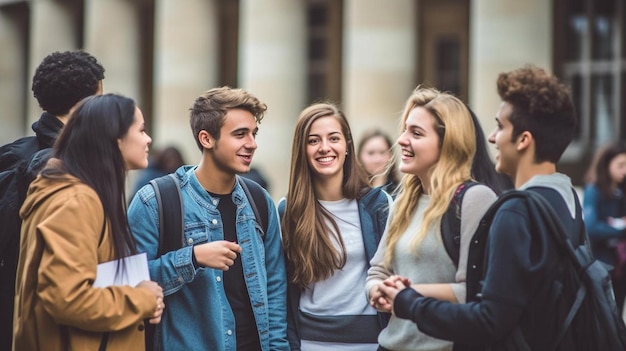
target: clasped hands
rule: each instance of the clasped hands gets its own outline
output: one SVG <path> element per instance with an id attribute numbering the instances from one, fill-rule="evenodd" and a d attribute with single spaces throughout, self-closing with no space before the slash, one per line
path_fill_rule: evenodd
<path id="1" fill-rule="evenodd" d="M 149 320 L 149 324 L 156 324 L 160 323 L 163 312 L 165 306 L 164 297 L 162 289 L 156 282 L 152 281 L 141 281 L 136 287 L 141 287 L 149 290 L 153 295 L 156 299 L 156 308 Z"/>
<path id="2" fill-rule="evenodd" d="M 396 296 L 400 290 L 411 287 L 411 284 L 408 278 L 403 277 L 396 275 L 392 275 L 372 288 L 371 289 L 369 295 L 369 303 L 377 310 L 381 312 L 393 313 L 393 304 Z"/>

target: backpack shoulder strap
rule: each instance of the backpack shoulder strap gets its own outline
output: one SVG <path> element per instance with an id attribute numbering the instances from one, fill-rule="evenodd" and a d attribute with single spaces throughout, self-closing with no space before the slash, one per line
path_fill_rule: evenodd
<path id="1" fill-rule="evenodd" d="M 441 235 L 444 246 L 449 256 L 457 267 L 460 253 L 461 235 L 461 213 L 463 196 L 468 189 L 473 186 L 478 184 L 480 184 L 474 181 L 466 181 L 459 185 L 456 190 L 449 205 L 447 210 L 441 220 Z"/>
<path id="2" fill-rule="evenodd" d="M 241 176 L 237 176 L 242 187 L 249 201 L 257 221 L 262 228 L 264 233 L 266 233 L 268 228 L 268 210 L 267 202 L 263 188 L 257 183 L 251 180 Z"/>
<path id="3" fill-rule="evenodd" d="M 183 235 L 184 231 L 183 224 L 183 215 L 184 211 L 182 203 L 181 191 L 179 181 L 175 174 L 170 174 L 151 180 L 150 183 L 154 189 L 157 203 L 159 218 L 159 245 L 157 257 L 161 256 L 165 253 L 181 248 L 183 244 Z"/>

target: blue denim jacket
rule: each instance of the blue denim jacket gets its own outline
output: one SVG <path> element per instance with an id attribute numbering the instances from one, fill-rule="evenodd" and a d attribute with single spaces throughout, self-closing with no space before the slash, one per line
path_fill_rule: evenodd
<path id="1" fill-rule="evenodd" d="M 129 206 L 128 213 L 131 230 L 137 242 L 138 251 L 147 253 L 151 279 L 159 283 L 164 291 L 166 307 L 160 324 L 157 328 L 157 333 L 162 333 L 162 347 L 166 350 L 236 350 L 235 321 L 222 283 L 223 275 L 221 270 L 208 268 L 195 269 L 192 260 L 193 245 L 224 239 L 222 220 L 217 208 L 219 199 L 211 197 L 198 181 L 195 175 L 196 166 L 183 166 L 175 172 L 180 181 L 184 214 L 184 247 L 155 259 L 158 248 L 158 211 L 153 187 L 148 184 L 138 191 Z M 238 242 L 242 249 L 241 256 L 245 281 L 247 285 L 263 351 L 289 350 L 286 334 L 286 275 L 284 257 L 281 245 L 280 229 L 277 211 L 270 196 L 266 194 L 269 213 L 268 218 L 268 229 L 264 236 L 241 186 L 237 183 L 233 192 L 233 202 L 237 206 L 236 223 Z"/>

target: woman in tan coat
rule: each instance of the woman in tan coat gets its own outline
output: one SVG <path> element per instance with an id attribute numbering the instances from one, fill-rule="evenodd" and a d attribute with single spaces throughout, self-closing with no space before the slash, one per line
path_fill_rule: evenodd
<path id="1" fill-rule="evenodd" d="M 129 98 L 110 94 L 87 98 L 80 103 L 54 146 L 51 159 L 30 187 L 28 196 L 20 212 L 23 221 L 16 288 L 16 299 L 14 323 L 14 350 L 142 350 L 144 346 L 144 319 L 158 324 L 164 307 L 162 290 L 155 282 L 143 281 L 136 286 L 112 286 L 97 288 L 93 286 L 98 264 L 131 255 L 136 253 L 135 245 L 128 228 L 124 191 L 126 170 L 146 167 L 150 137 L 145 133 L 142 113 Z"/>

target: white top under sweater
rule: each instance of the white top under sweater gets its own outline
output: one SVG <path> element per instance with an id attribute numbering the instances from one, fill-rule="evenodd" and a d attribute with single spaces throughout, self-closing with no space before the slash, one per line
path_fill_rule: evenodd
<path id="1" fill-rule="evenodd" d="M 419 248 L 417 256 L 412 250 L 411 241 L 418 232 L 422 222 L 424 214 L 431 200 L 430 196 L 422 195 L 418 201 L 417 207 L 406 230 L 401 236 L 395 247 L 391 270 L 387 270 L 384 266 L 384 258 L 387 232 L 383 235 L 376 253 L 372 260 L 366 284 L 366 296 L 372 287 L 391 275 L 395 274 L 409 278 L 412 283 L 450 283 L 459 303 L 465 301 L 465 285 L 467 258 L 469 243 L 483 215 L 496 198 L 495 193 L 489 188 L 483 185 L 477 185 L 468 189 L 463 198 L 461 213 L 461 243 L 459 263 L 459 267 L 455 268 L 454 264 L 443 246 L 440 229 L 441 224 L 438 220 L 430 226 Z M 453 344 L 448 341 L 437 339 L 420 332 L 412 321 L 399 318 L 392 316 L 388 326 L 380 334 L 378 340 L 380 345 L 387 349 L 397 351 L 405 350 L 446 351 L 452 350 Z M 393 208 L 388 219 L 392 220 Z"/>
<path id="2" fill-rule="evenodd" d="M 330 212 L 337 225 L 346 250 L 347 258 L 346 263 L 341 270 L 336 270 L 333 275 L 325 280 L 312 283 L 302 292 L 300 300 L 300 310 L 311 314 L 328 316 L 345 315 L 376 315 L 376 310 L 369 305 L 368 301 L 362 293 L 367 275 L 368 264 L 362 235 L 357 200 L 342 199 L 337 201 L 326 201 L 318 200 L 323 207 Z M 320 342 L 310 342 L 302 339 L 301 350 L 344 350 L 348 351 L 377 350 L 377 344 L 339 344 Z M 339 243 L 335 241 L 335 247 L 340 250 Z M 331 229 L 331 223 L 327 222 Z"/>

